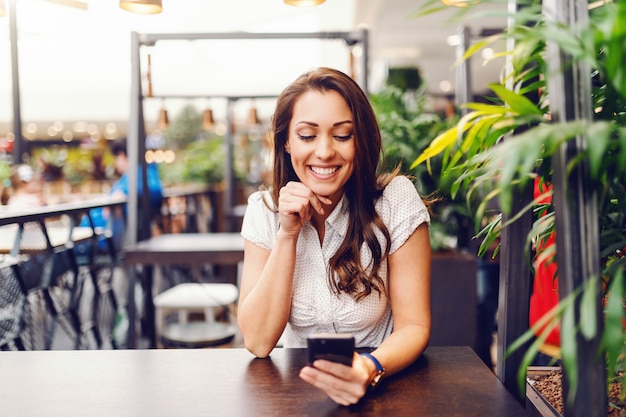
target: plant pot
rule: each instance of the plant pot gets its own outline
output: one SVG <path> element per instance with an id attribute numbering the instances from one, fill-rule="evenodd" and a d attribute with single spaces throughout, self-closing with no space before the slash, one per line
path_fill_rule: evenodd
<path id="1" fill-rule="evenodd" d="M 561 368 L 557 366 L 539 366 L 535 367 L 529 367 L 527 372 L 526 389 L 526 409 L 531 417 L 562 417 L 562 415 L 537 389 L 533 383 L 536 377 L 544 376 L 549 374 L 554 371 L 560 371 Z"/>

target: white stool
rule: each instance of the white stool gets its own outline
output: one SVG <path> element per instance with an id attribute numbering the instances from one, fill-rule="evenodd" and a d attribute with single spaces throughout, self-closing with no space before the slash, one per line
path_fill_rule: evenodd
<path id="1" fill-rule="evenodd" d="M 231 319 L 230 309 L 238 298 L 238 289 L 235 285 L 227 283 L 183 283 L 175 286 L 161 293 L 154 297 L 157 347 L 169 346 L 173 347 L 192 348 L 215 346 L 231 342 L 237 332 L 237 326 Z M 228 322 L 221 322 L 216 320 L 214 312 L 215 308 L 228 308 Z M 203 313 L 205 321 L 188 321 L 189 313 Z M 165 324 L 166 317 L 175 311 L 178 315 L 177 323 Z"/>

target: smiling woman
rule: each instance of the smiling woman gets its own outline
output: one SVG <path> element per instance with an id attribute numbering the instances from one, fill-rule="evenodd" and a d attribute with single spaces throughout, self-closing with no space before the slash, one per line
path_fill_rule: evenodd
<path id="1" fill-rule="evenodd" d="M 429 212 L 411 181 L 394 173 L 377 173 L 382 149 L 382 140 L 374 112 L 364 92 L 354 80 L 343 72 L 328 68 L 318 68 L 299 77 L 282 92 L 278 99 L 272 125 L 274 144 L 274 174 L 271 189 L 252 193 L 241 228 L 245 243 L 238 318 L 245 345 L 256 356 L 267 357 L 280 338 L 285 347 L 305 347 L 309 336 L 316 333 L 349 334 L 354 337 L 356 348 L 374 349 L 369 356 L 354 354 L 350 366 L 326 360 L 317 360 L 301 370 L 300 377 L 342 405 L 355 404 L 385 375 L 392 375 L 412 363 L 425 349 L 430 333 L 430 249 L 428 233 Z"/>

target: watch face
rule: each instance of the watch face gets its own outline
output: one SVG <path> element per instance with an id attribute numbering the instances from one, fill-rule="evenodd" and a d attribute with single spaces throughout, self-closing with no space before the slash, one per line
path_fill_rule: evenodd
<path id="1" fill-rule="evenodd" d="M 384 374 L 384 372 L 382 372 L 374 376 L 374 377 L 369 385 L 373 388 L 377 386 L 380 382 L 381 381 Z"/>

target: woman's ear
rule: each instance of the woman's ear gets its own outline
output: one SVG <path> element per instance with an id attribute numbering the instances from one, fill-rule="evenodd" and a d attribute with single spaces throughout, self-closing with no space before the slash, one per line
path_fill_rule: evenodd
<path id="1" fill-rule="evenodd" d="M 284 149 L 287 154 L 290 154 L 290 148 L 289 143 L 288 141 L 285 145 Z"/>

